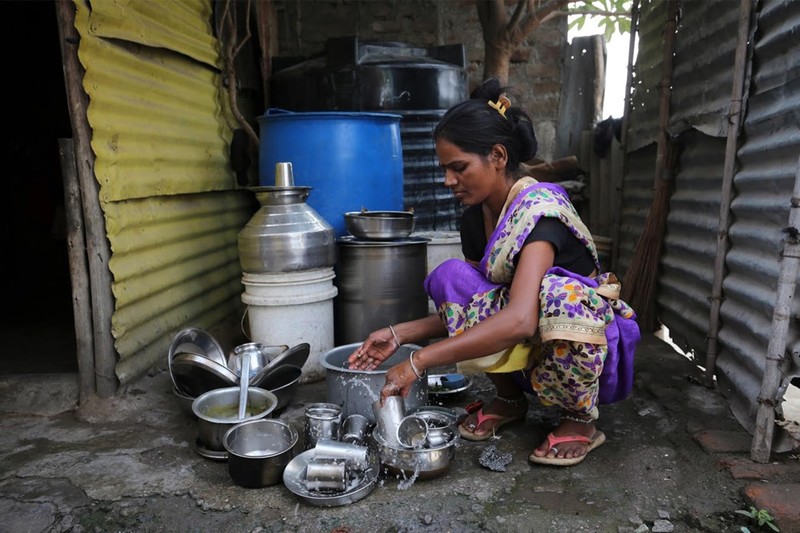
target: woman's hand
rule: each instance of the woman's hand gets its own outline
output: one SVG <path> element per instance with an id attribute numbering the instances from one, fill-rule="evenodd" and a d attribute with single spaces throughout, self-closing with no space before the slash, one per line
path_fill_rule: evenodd
<path id="1" fill-rule="evenodd" d="M 373 370 L 378 367 L 381 363 L 393 355 L 400 346 L 399 342 L 389 327 L 371 333 L 361 346 L 358 348 L 348 357 L 349 369 L 364 370 Z"/>
<path id="2" fill-rule="evenodd" d="M 416 375 L 411 367 L 410 362 L 407 360 L 390 368 L 386 374 L 385 384 L 381 390 L 380 397 L 381 406 L 387 397 L 391 396 L 400 395 L 404 398 L 408 396 L 410 390 L 414 383 L 419 379 Z"/>

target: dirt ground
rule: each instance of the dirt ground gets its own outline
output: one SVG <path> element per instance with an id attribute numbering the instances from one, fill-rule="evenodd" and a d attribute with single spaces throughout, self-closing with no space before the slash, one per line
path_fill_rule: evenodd
<path id="1" fill-rule="evenodd" d="M 717 392 L 698 384 L 695 365 L 653 336 L 644 338 L 637 353 L 635 390 L 628 400 L 602 407 L 599 425 L 609 439 L 575 467 L 532 466 L 526 458 L 558 420 L 558 411 L 540 406 L 533 397 L 526 422 L 505 428 L 488 442 L 459 441 L 451 467 L 442 476 L 410 483 L 391 475 L 381 476 L 370 494 L 355 503 L 336 507 L 318 507 L 298 498 L 282 484 L 256 489 L 241 488 L 232 481 L 225 462 L 208 459 L 196 453 L 197 422 L 179 407 L 167 371 L 146 377 L 111 400 L 91 402 L 76 409 L 73 398 L 77 387 L 75 374 L 4 377 L 0 383 L 2 416 L 0 440 L 0 531 L 57 531 L 374 532 L 515 531 L 592 532 L 738 532 L 747 519 L 735 511 L 749 508 L 745 490 L 751 480 L 734 477 L 726 465 L 747 460 L 750 437 L 731 416 L 726 402 Z M 278 415 L 302 432 L 305 405 L 326 400 L 326 385 L 323 381 L 302 385 L 290 405 Z M 470 389 L 447 400 L 447 406 L 463 406 L 479 398 L 489 400 L 494 392 L 487 379 L 476 375 Z M 479 465 L 479 457 L 490 446 L 512 458 L 505 471 L 497 473 Z"/>

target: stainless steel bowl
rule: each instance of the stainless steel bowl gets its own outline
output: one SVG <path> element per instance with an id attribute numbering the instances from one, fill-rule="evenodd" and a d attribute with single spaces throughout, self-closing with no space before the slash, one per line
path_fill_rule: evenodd
<path id="1" fill-rule="evenodd" d="M 427 442 L 430 447 L 436 447 L 445 444 L 456 430 L 455 419 L 452 418 L 441 412 L 433 411 L 417 410 L 413 415 L 425 421 L 427 428 Z"/>
<path id="2" fill-rule="evenodd" d="M 373 432 L 373 439 L 376 445 L 381 464 L 390 474 L 399 474 L 409 478 L 416 475 L 418 479 L 428 479 L 436 477 L 446 472 L 455 455 L 455 444 L 457 435 L 449 430 L 448 440 L 440 446 L 436 447 L 413 449 L 398 448 L 389 445 L 378 432 Z"/>
<path id="3" fill-rule="evenodd" d="M 363 211 L 359 212 L 345 212 L 345 225 L 348 232 L 358 239 L 373 240 L 387 240 L 407 238 L 413 232 L 415 224 L 415 217 L 413 212 L 397 211 Z"/>
<path id="4" fill-rule="evenodd" d="M 259 388 L 248 388 L 247 413 L 244 419 L 238 419 L 239 387 L 228 387 L 209 391 L 197 397 L 192 404 L 192 411 L 198 419 L 198 444 L 204 449 L 214 451 L 224 451 L 223 437 L 227 430 L 240 423 L 265 418 L 275 409 L 278 403 L 278 398 L 272 392 Z"/>
<path id="5" fill-rule="evenodd" d="M 285 467 L 295 456 L 298 434 L 291 426 L 277 419 L 258 419 L 238 424 L 227 430 L 223 437 L 223 445 L 228 454 L 228 471 L 234 482 L 242 487 L 257 488 L 277 484 L 282 480 Z"/>
<path id="6" fill-rule="evenodd" d="M 239 345 L 232 350 L 228 357 L 227 364 L 228 368 L 238 376 L 241 377 L 242 357 L 246 355 L 250 358 L 249 377 L 253 377 L 279 355 L 289 349 L 288 345 L 266 345 L 254 342 Z"/>

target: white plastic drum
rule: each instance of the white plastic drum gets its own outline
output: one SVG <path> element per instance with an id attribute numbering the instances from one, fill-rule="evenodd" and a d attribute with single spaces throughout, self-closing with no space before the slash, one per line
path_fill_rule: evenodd
<path id="1" fill-rule="evenodd" d="M 324 378 L 325 372 L 320 363 L 320 355 L 332 349 L 334 344 L 333 301 L 338 291 L 333 284 L 334 272 L 333 267 L 294 272 L 256 274 L 245 272 L 241 278 L 246 291 L 242 295 L 242 302 L 247 305 L 247 316 L 251 341 L 269 345 L 283 344 L 291 346 L 306 342 L 310 344 L 310 354 L 303 368 L 303 381 L 316 381 Z"/>

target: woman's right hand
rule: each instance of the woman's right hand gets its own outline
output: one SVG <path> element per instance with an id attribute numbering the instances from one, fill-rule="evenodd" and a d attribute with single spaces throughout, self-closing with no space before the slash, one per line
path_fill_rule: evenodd
<path id="1" fill-rule="evenodd" d="M 373 370 L 379 366 L 384 361 L 393 355 L 400 346 L 399 342 L 389 327 L 372 332 L 368 337 L 348 358 L 349 369 L 362 370 Z"/>

